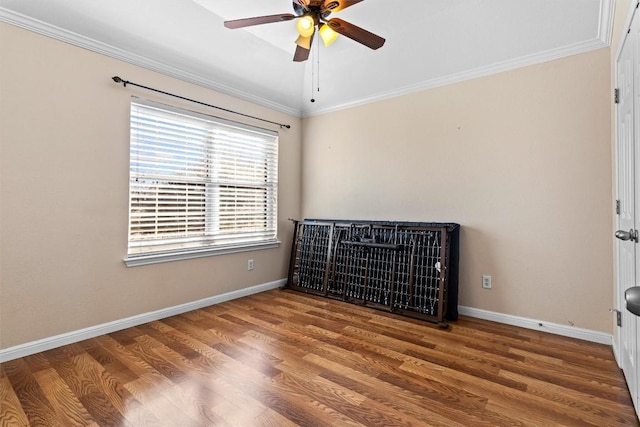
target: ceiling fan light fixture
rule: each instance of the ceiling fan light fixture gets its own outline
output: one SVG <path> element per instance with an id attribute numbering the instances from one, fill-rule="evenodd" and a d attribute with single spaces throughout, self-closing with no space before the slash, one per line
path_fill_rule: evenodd
<path id="1" fill-rule="evenodd" d="M 258 25 L 294 20 L 299 36 L 295 42 L 297 46 L 293 58 L 293 62 L 302 62 L 308 60 L 314 36 L 317 30 L 325 46 L 330 46 L 340 34 L 375 51 L 384 45 L 385 39 L 364 29 L 339 18 L 327 19 L 333 12 L 337 12 L 359 3 L 365 0 L 293 0 L 294 14 L 288 13 L 260 16 L 224 21 L 224 26 L 231 29 L 243 28 Z"/>
<path id="2" fill-rule="evenodd" d="M 338 33 L 333 30 L 329 25 L 323 24 L 322 24 L 319 29 L 319 33 L 323 41 L 325 46 L 329 46 L 337 39 L 338 35 Z"/>
<path id="3" fill-rule="evenodd" d="M 299 18 L 296 24 L 296 28 L 301 37 L 310 37 L 314 32 L 315 28 L 315 20 L 310 15 L 306 15 L 300 18 Z"/>

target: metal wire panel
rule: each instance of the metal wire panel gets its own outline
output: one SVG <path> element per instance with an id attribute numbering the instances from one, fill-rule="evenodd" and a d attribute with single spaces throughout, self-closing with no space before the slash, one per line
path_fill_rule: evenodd
<path id="1" fill-rule="evenodd" d="M 290 282 L 290 286 L 317 292 L 324 292 L 325 278 L 330 247 L 330 239 L 333 226 L 329 224 L 305 223 L 298 223 L 294 244 L 292 249 L 294 254 L 292 257 L 293 266 L 289 268 L 293 273 Z"/>
<path id="2" fill-rule="evenodd" d="M 342 299 L 351 302 L 442 323 L 447 311 L 449 259 L 451 244 L 450 231 L 455 228 L 436 224 L 344 221 L 328 222 L 304 221 L 296 224 L 289 278 L 289 286 L 296 289 Z M 454 269 L 457 289 L 457 264 Z"/>
<path id="3" fill-rule="evenodd" d="M 442 236 L 443 230 L 431 230 L 427 231 L 415 230 L 406 230 L 402 233 L 402 237 L 405 242 L 405 249 L 402 253 L 399 265 L 401 271 L 399 277 L 395 295 L 394 308 L 413 311 L 437 317 L 443 284 L 442 269 L 445 265 L 442 248 Z"/>
<path id="4" fill-rule="evenodd" d="M 342 290 L 345 299 L 389 306 L 395 259 L 395 237 L 396 231 L 395 227 L 384 227 L 368 225 L 336 225 L 335 230 L 336 236 L 333 260 L 332 276 L 330 276 L 330 289 L 334 289 L 338 293 Z"/>

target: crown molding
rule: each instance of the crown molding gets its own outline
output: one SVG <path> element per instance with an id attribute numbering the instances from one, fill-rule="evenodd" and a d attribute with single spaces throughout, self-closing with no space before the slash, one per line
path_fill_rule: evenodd
<path id="1" fill-rule="evenodd" d="M 598 39 L 586 42 L 579 43 L 518 58 L 459 73 L 449 75 L 424 81 L 417 84 L 405 86 L 391 91 L 382 92 L 350 102 L 310 112 L 303 112 L 303 118 L 334 112 L 388 99 L 411 94 L 422 91 L 475 79 L 516 69 L 559 59 L 607 47 L 609 45 Z"/>
<path id="2" fill-rule="evenodd" d="M 297 117 L 305 118 L 339 111 L 409 94 L 491 75 L 506 71 L 550 61 L 610 46 L 613 23 L 615 0 L 600 0 L 600 6 L 598 36 L 592 40 L 542 52 L 442 77 L 436 78 L 388 91 L 377 93 L 344 103 L 323 108 L 306 111 L 293 108 L 259 97 L 247 93 L 178 68 L 80 35 L 0 7 L 0 21 L 4 22 L 104 55 L 206 88 Z"/>
<path id="3" fill-rule="evenodd" d="M 619 59 L 626 39 L 629 33 L 630 28 L 636 12 L 639 5 L 640 5 L 640 1 L 634 0 L 629 5 L 627 13 L 627 17 L 623 28 L 623 32 L 618 44 L 616 53 L 615 57 L 617 63 Z"/>
<path id="4" fill-rule="evenodd" d="M 607 46 L 611 44 L 615 6 L 615 0 L 601 0 L 600 7 L 598 39 Z"/>
<path id="5" fill-rule="evenodd" d="M 190 83 L 269 108 L 299 118 L 302 114 L 299 110 L 250 94 L 201 76 L 189 72 L 171 65 L 106 44 L 27 16 L 12 11 L 0 6 L 0 22 L 4 22 L 72 45 L 153 71 Z"/>
<path id="6" fill-rule="evenodd" d="M 612 36 L 615 0 L 600 0 L 598 35 L 595 39 L 537 53 L 497 63 L 467 71 L 428 80 L 419 83 L 398 88 L 391 91 L 381 92 L 373 95 L 323 109 L 315 109 L 311 111 L 303 111 L 302 116 L 304 118 L 330 113 L 400 96 L 470 80 L 520 68 L 546 62 L 603 48 L 610 46 Z"/>

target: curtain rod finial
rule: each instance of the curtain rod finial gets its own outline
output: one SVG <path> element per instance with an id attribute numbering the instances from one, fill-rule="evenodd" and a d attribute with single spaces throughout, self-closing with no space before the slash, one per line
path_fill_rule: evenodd
<path id="1" fill-rule="evenodd" d="M 112 80 L 117 83 L 122 83 L 124 87 L 126 87 L 128 82 L 129 81 L 122 80 L 119 76 L 115 76 L 111 78 L 113 79 Z"/>

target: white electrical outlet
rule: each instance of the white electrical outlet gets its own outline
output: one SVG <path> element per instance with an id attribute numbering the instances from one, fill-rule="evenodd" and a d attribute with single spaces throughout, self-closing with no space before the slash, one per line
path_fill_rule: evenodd
<path id="1" fill-rule="evenodd" d="M 254 269 L 254 261 L 253 259 L 249 259 L 247 263 L 247 267 L 248 271 L 250 271 Z"/>
<path id="2" fill-rule="evenodd" d="M 492 287 L 491 276 L 489 275 L 483 275 L 482 278 L 482 287 L 485 289 L 491 289 Z"/>

